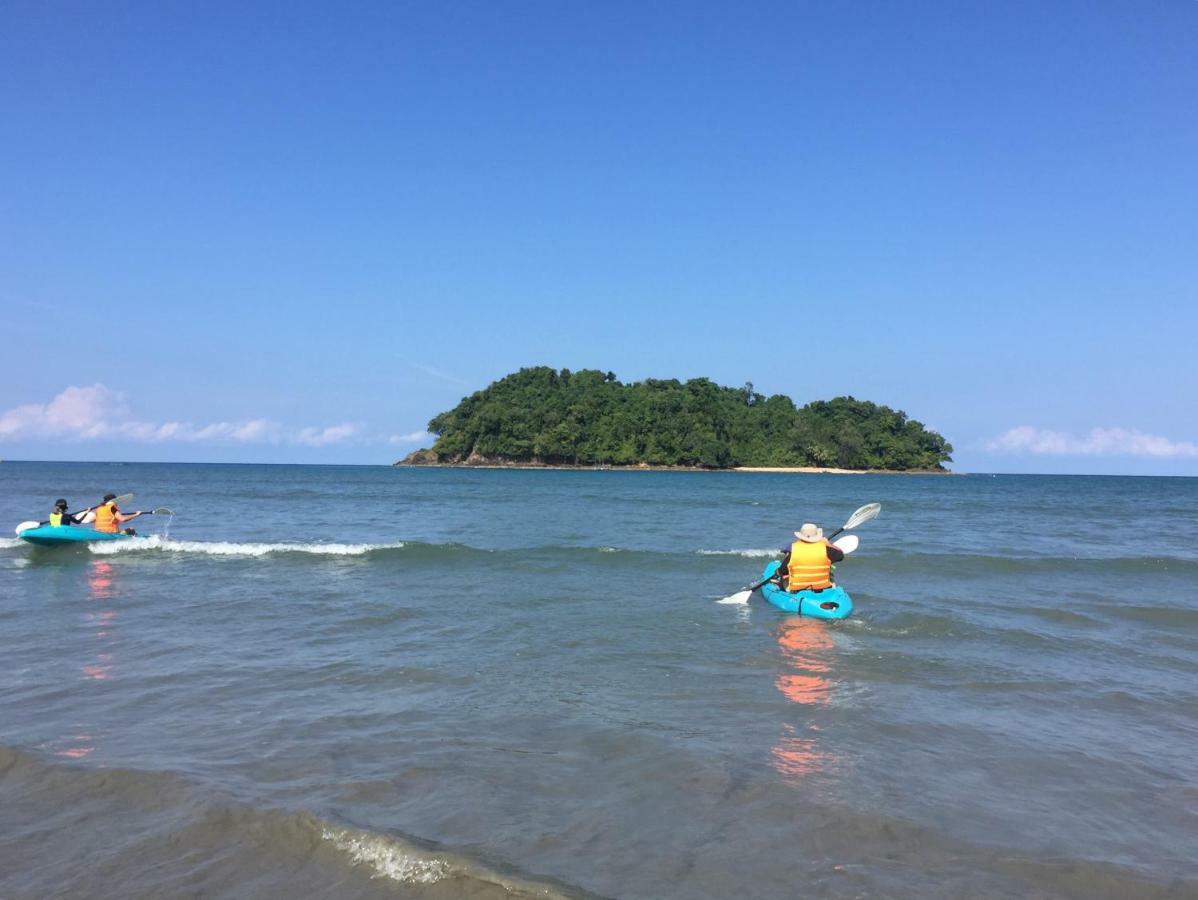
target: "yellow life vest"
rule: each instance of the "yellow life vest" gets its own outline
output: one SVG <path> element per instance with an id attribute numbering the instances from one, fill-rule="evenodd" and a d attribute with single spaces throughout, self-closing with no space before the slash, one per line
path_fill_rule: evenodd
<path id="1" fill-rule="evenodd" d="M 117 533 L 119 530 L 119 523 L 116 516 L 117 510 L 116 506 L 110 502 L 97 507 L 95 511 L 96 516 L 94 524 L 95 531 L 105 533 Z"/>
<path id="2" fill-rule="evenodd" d="M 63 514 L 57 511 L 54 511 L 49 516 L 49 522 L 50 526 L 60 526 L 62 523 Z"/>
<path id="3" fill-rule="evenodd" d="M 816 542 L 795 541 L 791 547 L 788 569 L 787 591 L 794 592 L 805 589 L 821 590 L 832 586 L 831 575 L 831 563 L 827 555 L 827 540 Z"/>

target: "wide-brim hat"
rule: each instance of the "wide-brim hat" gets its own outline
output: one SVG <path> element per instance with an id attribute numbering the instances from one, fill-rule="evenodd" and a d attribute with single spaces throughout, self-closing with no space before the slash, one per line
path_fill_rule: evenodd
<path id="1" fill-rule="evenodd" d="M 822 529 L 812 523 L 806 523 L 801 526 L 800 530 L 794 532 L 796 538 L 804 542 L 817 542 L 823 539 L 824 535 Z"/>

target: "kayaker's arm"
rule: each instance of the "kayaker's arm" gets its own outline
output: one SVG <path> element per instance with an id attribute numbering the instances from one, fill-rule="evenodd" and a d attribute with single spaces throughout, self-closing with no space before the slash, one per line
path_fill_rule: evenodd
<path id="1" fill-rule="evenodd" d="M 783 580 L 788 571 L 791 554 L 790 547 L 782 549 L 782 558 L 778 568 L 774 576 L 771 580 L 780 585 L 783 585 Z"/>
<path id="2" fill-rule="evenodd" d="M 842 561 L 845 557 L 845 553 L 837 547 L 831 544 L 827 544 L 827 556 L 832 563 L 837 563 Z"/>

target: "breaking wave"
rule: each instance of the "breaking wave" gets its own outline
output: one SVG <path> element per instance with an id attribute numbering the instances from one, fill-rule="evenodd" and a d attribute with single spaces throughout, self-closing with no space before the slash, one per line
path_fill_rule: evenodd
<path id="1" fill-rule="evenodd" d="M 152 551 L 187 554 L 204 554 L 217 556 L 260 557 L 272 554 L 306 554 L 328 556 L 361 556 L 380 551 L 403 549 L 405 542 L 395 542 L 387 544 L 299 542 L 260 543 L 187 541 L 173 540 L 157 536 L 131 538 L 124 541 L 100 542 L 88 545 L 91 552 L 100 555 L 111 555 Z"/>
<path id="2" fill-rule="evenodd" d="M 776 549 L 741 549 L 719 550 L 708 550 L 704 549 L 696 552 L 700 555 L 709 556 L 734 556 L 750 558 L 758 558 L 777 557 L 781 555 L 780 551 Z"/>

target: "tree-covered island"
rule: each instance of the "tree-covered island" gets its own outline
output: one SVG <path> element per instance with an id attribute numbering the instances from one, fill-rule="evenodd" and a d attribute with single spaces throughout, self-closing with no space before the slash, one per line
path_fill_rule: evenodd
<path id="1" fill-rule="evenodd" d="M 832 467 L 857 470 L 944 471 L 953 447 L 942 437 L 900 411 L 848 396 L 811 402 L 800 408 L 786 395 L 762 396 L 748 383 L 742 388 L 721 387 L 704 377 L 683 381 L 651 379 L 624 385 L 610 372 L 535 367 L 522 369 L 463 399 L 456 408 L 433 417 L 427 429 L 437 437 L 431 449 L 417 451 L 398 464 L 470 465 L 671 466 L 722 469 L 737 467 Z"/>

